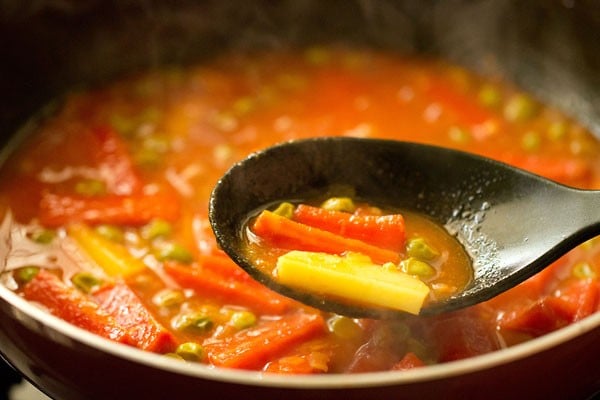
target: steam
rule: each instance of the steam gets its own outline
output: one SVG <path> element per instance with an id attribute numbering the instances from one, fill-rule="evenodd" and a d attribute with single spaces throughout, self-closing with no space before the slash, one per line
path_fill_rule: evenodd
<path id="1" fill-rule="evenodd" d="M 546 0 L 484 0 L 475 2 L 466 0 L 351 0 L 218 1 L 98 0 L 52 0 L 20 1 L 0 0 L 0 22 L 15 29 L 5 32 L 6 58 L 12 65 L 3 65 L 3 76 L 35 76 L 28 86 L 54 89 L 105 81 L 127 72 L 173 64 L 196 62 L 226 51 L 244 52 L 328 43 L 342 44 L 437 56 L 454 61 L 485 74 L 501 75 L 569 113 L 600 135 L 600 81 L 596 73 L 600 65 L 600 54 L 593 39 L 600 24 L 600 9 L 593 0 L 550 2 Z"/>

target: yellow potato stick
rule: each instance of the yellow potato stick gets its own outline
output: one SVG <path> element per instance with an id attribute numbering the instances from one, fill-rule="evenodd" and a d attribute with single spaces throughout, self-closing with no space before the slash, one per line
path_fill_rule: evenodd
<path id="1" fill-rule="evenodd" d="M 329 295 L 344 300 L 363 303 L 407 312 L 413 314 L 419 313 L 430 291 L 429 287 L 419 279 L 411 275 L 395 270 L 389 270 L 372 263 L 368 257 L 355 254 L 340 256 L 322 253 L 299 251 L 291 251 L 278 258 L 276 267 L 273 272 L 278 282 L 291 286 L 316 293 Z"/>
<path id="2" fill-rule="evenodd" d="M 136 258 L 131 255 L 126 247 L 118 243 L 109 240 L 103 237 L 87 226 L 82 224 L 73 224 L 68 229 L 68 233 L 85 253 L 104 270 L 107 275 L 125 277 L 141 271 L 147 267 L 141 260 Z"/>

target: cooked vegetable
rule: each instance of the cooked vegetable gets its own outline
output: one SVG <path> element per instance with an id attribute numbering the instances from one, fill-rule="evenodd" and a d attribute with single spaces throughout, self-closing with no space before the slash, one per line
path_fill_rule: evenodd
<path id="1" fill-rule="evenodd" d="M 409 240 L 406 246 L 406 252 L 410 257 L 414 257 L 418 259 L 429 261 L 439 257 L 439 252 L 428 244 L 425 239 L 421 237 L 417 237 Z"/>
<path id="2" fill-rule="evenodd" d="M 357 252 L 370 256 L 375 263 L 399 262 L 399 254 L 390 250 L 374 246 L 357 239 L 346 238 L 336 234 L 287 219 L 265 209 L 256 219 L 252 225 L 252 231 L 257 235 L 267 240 L 273 245 L 277 247 L 292 249 L 293 248 L 310 251 L 319 251 L 336 254 L 342 254 L 346 252 Z"/>
<path id="3" fill-rule="evenodd" d="M 295 313 L 286 315 L 277 320 L 267 321 L 254 328 L 243 330 L 225 339 L 209 340 L 203 344 L 211 363 L 217 366 L 250 369 L 258 368 L 271 358 L 283 352 L 292 345 L 300 343 L 305 340 L 323 332 L 324 324 L 323 318 L 316 314 Z"/>
<path id="4" fill-rule="evenodd" d="M 177 243 L 170 242 L 159 245 L 157 251 L 156 251 L 158 259 L 164 261 L 168 260 L 188 264 L 193 261 L 193 256 L 191 252 L 181 245 Z"/>
<path id="5" fill-rule="evenodd" d="M 237 278 L 234 276 L 224 276 L 205 267 L 183 265 L 173 262 L 167 262 L 164 267 L 166 272 L 176 281 L 182 286 L 194 289 L 206 296 L 214 297 L 225 301 L 229 301 L 246 307 L 261 313 L 272 314 L 278 314 L 283 312 L 290 307 L 290 301 L 284 297 L 277 294 L 267 289 L 256 282 Z"/>
<path id="6" fill-rule="evenodd" d="M 80 290 L 85 293 L 90 293 L 101 286 L 103 282 L 100 278 L 88 272 L 78 272 L 71 277 L 71 281 L 75 287 L 76 287 Z"/>
<path id="7" fill-rule="evenodd" d="M 201 361 L 204 357 L 204 349 L 200 344 L 192 342 L 187 342 L 179 345 L 176 350 L 175 353 L 179 356 L 185 360 L 190 361 Z"/>
<path id="8" fill-rule="evenodd" d="M 345 212 L 338 211 L 301 204 L 296 207 L 293 217 L 295 221 L 349 238 L 358 239 L 372 245 L 396 251 L 400 251 L 404 245 L 405 241 L 405 228 L 404 219 L 401 214 L 383 215 L 356 215 Z"/>
<path id="9" fill-rule="evenodd" d="M 78 290 L 65 284 L 58 276 L 41 268 L 38 273 L 23 287 L 23 294 L 26 299 L 37 302 L 43 305 L 54 315 L 88 331 L 118 342 L 129 344 L 133 344 L 133 340 L 130 335 L 128 329 L 120 324 L 105 310 Z"/>
<path id="10" fill-rule="evenodd" d="M 105 288 L 94 293 L 93 296 L 99 303 L 102 310 L 113 316 L 118 323 L 127 330 L 135 346 L 144 350 L 160 353 L 170 352 L 176 347 L 176 340 L 172 333 L 160 324 L 149 311 L 136 294 L 124 283 L 118 282 L 114 286 Z"/>
<path id="11" fill-rule="evenodd" d="M 418 314 L 430 290 L 422 281 L 407 274 L 395 271 L 389 271 L 372 263 L 368 257 L 350 254 L 343 257 L 319 253 L 291 251 L 279 258 L 274 273 L 279 282 L 321 295 L 332 296 L 347 301 L 406 311 L 413 314 Z"/>
<path id="12" fill-rule="evenodd" d="M 68 233 L 86 253 L 92 259 L 110 276 L 122 277 L 126 277 L 142 271 L 146 269 L 146 265 L 139 259 L 131 255 L 125 246 L 107 239 L 86 226 L 81 224 L 77 224 L 69 227 Z"/>
<path id="13" fill-rule="evenodd" d="M 290 50 L 265 54 L 236 54 L 188 68 L 178 67 L 132 76 L 113 85 L 65 95 L 55 113 L 31 122 L 32 131 L 0 167 L 1 211 L 7 218 L 0 236 L 9 254 L 2 259 L 3 282 L 21 295 L 76 326 L 109 339 L 154 350 L 181 360 L 281 374 L 350 373 L 412 368 L 494 351 L 555 330 L 599 311 L 600 241 L 592 239 L 522 284 L 474 308 L 451 314 L 452 318 L 408 316 L 401 322 L 354 319 L 315 310 L 265 288 L 218 249 L 206 212 L 213 185 L 234 162 L 255 151 L 279 142 L 314 136 L 357 136 L 421 142 L 454 147 L 503 161 L 572 186 L 597 189 L 600 184 L 600 142 L 583 125 L 507 83 L 480 77 L 462 68 L 437 61 L 391 56 L 382 52 L 316 46 L 305 51 Z M 403 268 L 431 289 L 425 301 L 436 301 L 457 291 L 469 281 L 467 253 L 440 225 L 410 210 L 422 210 L 421 204 L 364 204 L 360 200 L 371 196 L 360 188 L 326 187 L 315 181 L 315 198 L 286 198 L 279 209 L 261 219 L 267 238 L 251 231 L 246 250 L 264 274 L 271 277 L 278 258 L 293 250 L 316 252 L 345 260 L 349 251 L 367 254 L 377 267 L 377 275 L 406 277 Z M 309 282 L 324 281 L 339 289 L 340 282 L 328 278 L 328 271 Z M 309 281 L 303 269 L 293 271 Z M 380 293 L 380 281 L 370 285 Z"/>

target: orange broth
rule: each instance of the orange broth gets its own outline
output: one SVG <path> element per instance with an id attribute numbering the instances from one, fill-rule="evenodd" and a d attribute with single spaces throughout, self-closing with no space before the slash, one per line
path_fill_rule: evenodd
<path id="1" fill-rule="evenodd" d="M 38 121 L 32 131 L 0 169 L 0 203 L 4 212 L 3 239 L 7 244 L 3 278 L 4 284 L 65 320 L 103 336 L 142 349 L 220 367 L 259 370 L 277 373 L 340 373 L 407 369 L 486 353 L 545 334 L 596 312 L 599 306 L 600 243 L 597 238 L 583 244 L 523 284 L 486 303 L 444 316 L 387 321 L 347 318 L 318 311 L 273 293 L 255 282 L 218 249 L 207 220 L 207 204 L 213 185 L 232 164 L 254 151 L 287 139 L 317 136 L 379 137 L 438 144 L 492 157 L 570 185 L 585 188 L 600 188 L 600 146 L 591 133 L 574 120 L 499 79 L 484 79 L 460 67 L 441 62 L 362 50 L 319 48 L 297 51 L 225 56 L 202 65 L 153 71 L 130 77 L 107 86 L 69 94 L 51 116 Z M 136 324 L 120 313 L 123 308 L 138 316 Z M 150 334 L 140 338 L 139 326 Z"/>

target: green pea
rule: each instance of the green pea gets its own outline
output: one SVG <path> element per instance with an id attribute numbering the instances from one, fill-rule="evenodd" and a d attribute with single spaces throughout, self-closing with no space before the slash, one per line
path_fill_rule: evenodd
<path id="1" fill-rule="evenodd" d="M 36 266 L 25 266 L 27 267 L 22 267 L 14 271 L 13 275 L 16 281 L 20 284 L 25 284 L 29 282 L 37 275 L 40 270 L 40 268 Z"/>
<path id="2" fill-rule="evenodd" d="M 186 361 L 201 361 L 204 357 L 204 351 L 203 347 L 199 344 L 194 342 L 187 342 L 179 345 L 174 353 Z"/>
<path id="3" fill-rule="evenodd" d="M 326 200 L 321 204 L 321 208 L 334 211 L 339 211 L 351 213 L 355 211 L 356 207 L 353 200 L 348 197 L 333 197 Z"/>
<path id="4" fill-rule="evenodd" d="M 448 134 L 449 137 L 453 142 L 461 144 L 467 143 L 470 141 L 471 137 L 469 131 L 463 128 L 454 126 L 449 129 Z"/>
<path id="5" fill-rule="evenodd" d="M 31 233 L 29 237 L 31 240 L 39 244 L 48 244 L 52 242 L 56 236 L 56 232 L 52 230 L 46 229 L 40 229 Z"/>
<path id="6" fill-rule="evenodd" d="M 580 262 L 575 264 L 572 270 L 572 275 L 579 279 L 592 279 L 598 277 L 595 271 L 589 263 L 585 262 Z"/>
<path id="7" fill-rule="evenodd" d="M 427 278 L 431 277 L 435 275 L 436 271 L 432 266 L 425 262 L 411 257 L 405 260 L 400 263 L 401 270 L 406 273 L 411 275 L 415 275 L 421 278 Z"/>
<path id="8" fill-rule="evenodd" d="M 237 329 L 241 330 L 255 325 L 257 321 L 257 318 L 255 314 L 249 311 L 236 311 L 231 315 L 229 323 Z"/>
<path id="9" fill-rule="evenodd" d="M 75 192 L 78 194 L 88 196 L 97 196 L 106 194 L 107 191 L 105 183 L 99 180 L 91 179 L 86 179 L 88 180 L 83 180 L 76 183 L 75 188 Z"/>
<path id="10" fill-rule="evenodd" d="M 541 145 L 541 138 L 539 134 L 535 131 L 528 131 L 522 136 L 521 141 L 521 147 L 525 150 L 530 152 L 535 151 L 539 149 Z"/>
<path id="11" fill-rule="evenodd" d="M 567 124 L 564 122 L 553 122 L 548 126 L 547 133 L 548 138 L 555 141 L 559 140 L 565 137 L 566 134 L 568 129 L 567 128 Z"/>
<path id="12" fill-rule="evenodd" d="M 163 135 L 155 134 L 144 139 L 141 145 L 137 149 L 134 155 L 137 164 L 146 167 L 150 167 L 158 165 L 162 160 L 164 154 L 170 150 L 171 144 L 170 139 Z"/>
<path id="13" fill-rule="evenodd" d="M 155 150 L 148 148 L 142 147 L 137 150 L 133 156 L 137 165 L 148 168 L 159 165 L 162 158 L 161 154 Z"/>
<path id="14" fill-rule="evenodd" d="M 179 355 L 175 353 L 171 352 L 170 353 L 166 353 L 165 352 L 164 357 L 166 357 L 174 359 L 181 361 L 185 361 L 185 359 Z"/>
<path id="15" fill-rule="evenodd" d="M 110 124 L 117 132 L 125 136 L 132 136 L 138 126 L 138 122 L 134 118 L 128 117 L 123 116 L 119 114 L 114 114 L 109 117 Z"/>
<path id="16" fill-rule="evenodd" d="M 119 227 L 114 225 L 103 224 L 98 226 L 94 229 L 98 234 L 111 241 L 120 243 L 124 243 L 124 234 L 123 230 Z"/>
<path id="17" fill-rule="evenodd" d="M 179 305 L 185 301 L 185 294 L 181 290 L 177 289 L 165 289 L 154 295 L 153 299 L 153 303 L 160 307 L 171 307 Z"/>
<path id="18" fill-rule="evenodd" d="M 191 313 L 182 315 L 174 319 L 172 323 L 173 328 L 180 331 L 189 331 L 197 333 L 205 333 L 211 330 L 214 324 L 211 318 L 202 313 Z"/>
<path id="19" fill-rule="evenodd" d="M 273 209 L 273 213 L 286 218 L 291 219 L 293 215 L 295 207 L 292 203 L 286 202 L 282 202 L 274 211 Z"/>
<path id="20" fill-rule="evenodd" d="M 495 87 L 491 85 L 487 84 L 480 88 L 478 95 L 478 99 L 480 103 L 487 107 L 493 108 L 498 106 L 501 102 L 502 98 L 500 91 Z"/>
<path id="21" fill-rule="evenodd" d="M 406 247 L 406 250 L 408 255 L 415 258 L 429 261 L 439 257 L 439 252 L 434 248 L 427 243 L 423 237 L 419 237 L 408 240 Z"/>
<path id="22" fill-rule="evenodd" d="M 232 106 L 233 111 L 237 115 L 243 115 L 248 113 L 254 109 L 255 105 L 255 101 L 253 98 L 249 97 L 241 97 L 234 102 Z"/>
<path id="23" fill-rule="evenodd" d="M 534 100 L 527 96 L 523 94 L 516 94 L 509 99 L 504 108 L 504 115 L 506 119 L 512 122 L 523 122 L 528 120 L 532 118 L 537 113 L 538 109 L 537 105 Z"/>
<path id="24" fill-rule="evenodd" d="M 153 219 L 152 221 L 143 227 L 141 233 L 142 237 L 148 240 L 152 240 L 161 237 L 169 237 L 172 233 L 172 225 L 168 222 L 164 220 L 160 219 Z"/>
<path id="25" fill-rule="evenodd" d="M 75 287 L 76 287 L 80 290 L 85 293 L 91 293 L 95 289 L 99 287 L 103 282 L 100 278 L 88 272 L 80 272 L 75 274 L 71 277 L 71 281 Z"/>
<path id="26" fill-rule="evenodd" d="M 360 338 L 363 333 L 362 329 L 353 319 L 339 315 L 335 315 L 327 321 L 327 325 L 330 332 L 343 339 L 351 339 Z"/>
<path id="27" fill-rule="evenodd" d="M 304 57 L 307 63 L 312 65 L 317 66 L 323 65 L 329 62 L 331 58 L 331 54 L 326 48 L 320 47 L 311 47 L 304 52 Z"/>
<path id="28" fill-rule="evenodd" d="M 157 258 L 161 261 L 169 260 L 174 261 L 180 262 L 186 264 L 190 264 L 193 260 L 193 256 L 191 252 L 187 249 L 181 245 L 177 243 L 170 242 L 164 244 L 159 247 L 157 254 Z"/>

